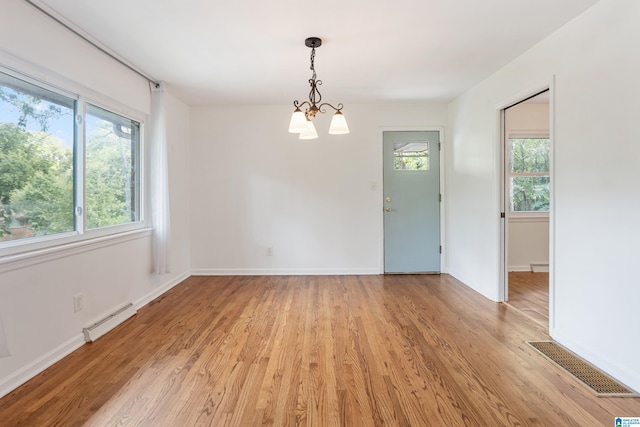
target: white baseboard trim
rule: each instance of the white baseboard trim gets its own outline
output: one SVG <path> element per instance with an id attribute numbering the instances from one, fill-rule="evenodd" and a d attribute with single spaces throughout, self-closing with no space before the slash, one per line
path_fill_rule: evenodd
<path id="1" fill-rule="evenodd" d="M 0 381 L 0 398 L 8 394 L 52 365 L 73 352 L 85 344 L 84 335 L 80 332 L 72 339 L 52 350 L 28 365 L 20 369 L 16 372 Z"/>
<path id="2" fill-rule="evenodd" d="M 529 265 L 524 265 L 520 266 L 508 266 L 508 271 L 511 272 L 530 272 L 531 270 L 531 266 Z"/>
<path id="3" fill-rule="evenodd" d="M 509 266 L 508 269 L 509 272 L 533 272 L 545 272 L 549 272 L 549 264 L 530 264 L 528 265 Z"/>
<path id="4" fill-rule="evenodd" d="M 171 279 L 164 284 L 155 289 L 142 297 L 133 302 L 133 304 L 136 310 L 146 305 L 166 292 L 192 275 L 191 273 L 187 271 Z"/>
<path id="5" fill-rule="evenodd" d="M 247 268 L 245 269 L 192 269 L 192 275 L 197 276 L 258 276 L 262 275 L 266 276 L 281 275 L 285 276 L 298 275 L 380 275 L 379 269 L 375 268 L 349 269 L 261 269 Z"/>
<path id="6" fill-rule="evenodd" d="M 497 284 L 493 289 L 489 289 L 493 292 L 489 293 L 484 289 L 479 287 L 479 285 L 469 278 L 468 278 L 463 274 L 458 271 L 449 271 L 447 274 L 463 284 L 465 286 L 479 293 L 486 298 L 492 301 L 496 302 L 500 302 L 500 297 Z"/>

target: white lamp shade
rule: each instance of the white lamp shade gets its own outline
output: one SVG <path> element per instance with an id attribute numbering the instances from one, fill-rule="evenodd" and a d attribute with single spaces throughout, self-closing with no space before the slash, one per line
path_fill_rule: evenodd
<path id="1" fill-rule="evenodd" d="M 330 126 L 329 134 L 346 134 L 350 133 L 345 117 L 339 110 L 333 115 Z"/>
<path id="2" fill-rule="evenodd" d="M 304 113 L 298 108 L 296 108 L 291 117 L 289 128 L 288 132 L 293 133 L 299 133 L 303 131 L 307 128 L 307 120 Z"/>
<path id="3" fill-rule="evenodd" d="M 314 125 L 312 121 L 310 120 L 306 120 L 306 125 L 305 129 L 301 132 L 300 131 L 299 139 L 305 140 L 308 139 L 314 139 L 318 138 L 318 135 Z"/>

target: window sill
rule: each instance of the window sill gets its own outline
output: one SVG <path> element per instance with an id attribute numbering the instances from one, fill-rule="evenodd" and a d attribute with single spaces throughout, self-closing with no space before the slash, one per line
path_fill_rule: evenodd
<path id="1" fill-rule="evenodd" d="M 515 214 L 511 213 L 513 214 L 509 214 L 508 221 L 510 223 L 521 223 L 544 222 L 549 222 L 549 213 L 539 213 L 531 214 L 533 213 L 521 214 Z"/>
<path id="2" fill-rule="evenodd" d="M 19 253 L 0 257 L 0 273 L 23 268 L 42 263 L 109 246 L 123 243 L 129 241 L 151 236 L 152 229 L 148 228 L 142 228 L 134 230 L 105 236 L 92 238 L 42 249 Z"/>

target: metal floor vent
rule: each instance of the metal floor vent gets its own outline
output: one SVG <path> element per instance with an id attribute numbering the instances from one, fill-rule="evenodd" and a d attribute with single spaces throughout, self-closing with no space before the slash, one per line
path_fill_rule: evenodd
<path id="1" fill-rule="evenodd" d="M 621 384 L 553 341 L 525 341 L 531 346 L 543 355 L 573 375 L 594 391 L 597 396 L 602 397 L 640 397 L 637 393 Z"/>

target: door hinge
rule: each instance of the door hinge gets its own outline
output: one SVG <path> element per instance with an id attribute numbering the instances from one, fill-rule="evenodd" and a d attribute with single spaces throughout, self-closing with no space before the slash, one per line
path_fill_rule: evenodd
<path id="1" fill-rule="evenodd" d="M 442 194 L 439 194 L 439 202 L 442 202 Z"/>
<path id="2" fill-rule="evenodd" d="M 505 218 L 505 212 L 501 212 L 500 217 L 501 218 Z"/>
<path id="3" fill-rule="evenodd" d="M 441 148 L 441 144 L 439 141 L 438 145 L 438 149 L 440 152 Z"/>
<path id="4" fill-rule="evenodd" d="M 442 254 L 442 247 L 440 244 L 439 249 L 439 253 Z"/>

